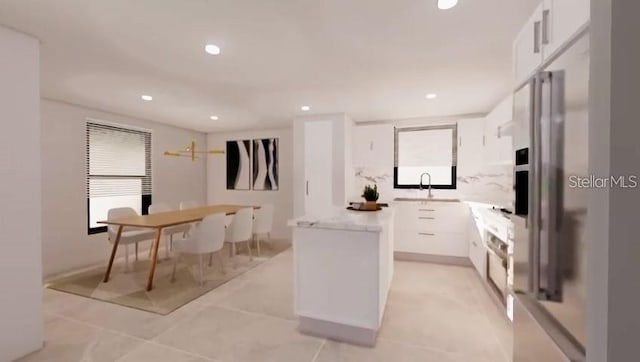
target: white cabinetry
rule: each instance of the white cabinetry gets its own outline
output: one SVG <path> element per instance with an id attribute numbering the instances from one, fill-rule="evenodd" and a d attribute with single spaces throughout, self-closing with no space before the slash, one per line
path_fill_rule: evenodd
<path id="1" fill-rule="evenodd" d="M 542 3 L 527 21 L 525 25 L 515 40 L 513 48 L 514 71 L 516 84 L 520 84 L 530 77 L 541 64 L 543 59 L 540 37 L 541 33 L 543 9 Z"/>
<path id="2" fill-rule="evenodd" d="M 472 213 L 472 217 L 469 218 L 468 226 L 469 254 L 469 258 L 483 281 L 486 279 L 487 271 L 487 250 L 485 246 L 479 229 L 476 223 L 481 223 L 480 217 Z"/>
<path id="3" fill-rule="evenodd" d="M 304 137 L 305 141 L 304 163 L 305 175 L 305 214 L 320 214 L 330 211 L 333 205 L 333 147 L 326 147 L 327 142 L 332 139 L 333 133 L 333 121 L 315 121 L 305 123 L 305 133 Z"/>
<path id="4" fill-rule="evenodd" d="M 543 53 L 545 60 L 549 57 L 577 32 L 584 25 L 589 22 L 590 16 L 590 0 L 544 0 L 543 18 L 541 32 L 541 42 L 543 46 Z"/>
<path id="5" fill-rule="evenodd" d="M 513 51 L 515 83 L 520 84 L 527 80 L 545 60 L 550 58 L 560 48 L 590 20 L 590 0 L 544 0 L 532 15 L 514 41 Z"/>
<path id="6" fill-rule="evenodd" d="M 293 180 L 294 216 L 300 217 L 306 214 L 318 215 L 330 211 L 335 207 L 343 207 L 351 191 L 353 183 L 353 135 L 353 121 L 344 114 L 329 114 L 325 115 L 301 117 L 296 119 L 293 126 Z"/>
<path id="7" fill-rule="evenodd" d="M 458 121 L 458 149 L 457 172 L 458 176 L 470 176 L 482 169 L 484 162 L 484 138 L 485 118 L 478 119 L 466 119 Z"/>
<path id="8" fill-rule="evenodd" d="M 354 128 L 353 138 L 354 152 L 354 167 L 380 168 L 392 168 L 394 161 L 394 125 L 384 124 L 382 125 L 358 126 Z"/>
<path id="9" fill-rule="evenodd" d="M 507 164 L 512 164 L 512 138 L 510 134 L 506 134 L 504 130 L 513 121 L 513 96 L 508 96 L 487 116 L 485 124 L 485 138 L 484 157 L 485 161 L 488 165 Z"/>
<path id="10" fill-rule="evenodd" d="M 413 202 L 398 202 L 394 204 L 395 210 L 395 251 L 409 253 L 458 257 L 468 257 L 469 245 L 467 238 L 467 229 L 460 225 L 466 225 L 470 209 L 464 203 L 454 202 L 447 203 L 443 202 L 429 202 L 425 204 Z"/>
<path id="11" fill-rule="evenodd" d="M 458 176 L 469 176 L 482 171 L 485 166 L 513 164 L 511 132 L 506 130 L 511 127 L 513 118 L 513 96 L 507 96 L 485 119 L 466 119 L 458 121 L 458 151 L 457 170 Z"/>

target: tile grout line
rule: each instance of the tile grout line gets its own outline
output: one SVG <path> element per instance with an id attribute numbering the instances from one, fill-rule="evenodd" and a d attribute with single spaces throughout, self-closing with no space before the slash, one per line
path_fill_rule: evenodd
<path id="1" fill-rule="evenodd" d="M 116 360 L 117 362 L 145 344 L 152 344 L 170 349 L 179 352 L 192 356 L 215 362 L 222 362 L 217 360 L 175 347 L 157 342 L 152 339 L 146 339 L 120 331 L 93 324 L 85 321 L 79 320 L 63 315 L 50 312 L 46 312 L 58 318 L 93 328 L 101 332 L 105 331 L 116 335 L 133 339 L 141 343 L 130 351 Z"/>
<path id="2" fill-rule="evenodd" d="M 414 348 L 423 350 L 428 351 L 441 353 L 449 355 L 456 355 L 461 353 L 459 352 L 454 352 L 441 349 L 434 347 L 420 345 L 412 343 L 409 343 L 384 337 L 378 337 L 378 340 L 383 341 L 385 341 L 389 343 L 397 344 L 402 346 Z"/>
<path id="3" fill-rule="evenodd" d="M 317 360 L 320 354 L 322 349 L 323 349 L 327 342 L 327 339 L 323 339 L 319 347 L 314 355 L 313 360 L 312 358 L 311 362 L 317 362 Z"/>
<path id="4" fill-rule="evenodd" d="M 232 307 L 219 305 L 214 305 L 210 307 L 214 307 L 225 310 L 237 312 L 249 315 L 258 316 L 274 319 L 280 320 L 281 321 L 296 322 L 296 319 L 289 319 L 281 317 L 255 312 L 248 311 Z"/>

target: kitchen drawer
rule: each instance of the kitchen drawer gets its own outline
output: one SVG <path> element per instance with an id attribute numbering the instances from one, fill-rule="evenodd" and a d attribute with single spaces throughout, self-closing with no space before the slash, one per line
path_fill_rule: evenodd
<path id="1" fill-rule="evenodd" d="M 459 227 L 459 221 L 455 218 L 450 218 L 445 216 L 427 215 L 419 216 L 413 219 L 405 218 L 396 219 L 396 223 L 395 227 L 399 230 L 419 232 L 456 232 Z"/>
<path id="2" fill-rule="evenodd" d="M 400 230 L 396 230 L 395 235 L 395 251 L 424 254 L 445 256 L 468 257 L 469 247 L 465 233 L 437 232 L 424 232 Z"/>
<path id="3" fill-rule="evenodd" d="M 456 232 L 460 224 L 465 223 L 468 217 L 468 209 L 466 204 L 434 204 L 425 205 L 413 204 L 408 204 L 400 205 L 395 207 L 395 228 L 410 231 L 445 231 Z"/>

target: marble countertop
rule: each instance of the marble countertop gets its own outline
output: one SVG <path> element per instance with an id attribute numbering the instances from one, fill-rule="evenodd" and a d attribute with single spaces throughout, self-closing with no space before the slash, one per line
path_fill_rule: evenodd
<path id="1" fill-rule="evenodd" d="M 321 216 L 308 215 L 288 221 L 288 226 L 294 227 L 357 231 L 380 232 L 387 223 L 392 222 L 393 210 L 388 208 L 374 212 L 370 212 L 352 211 L 340 208 L 336 208 L 329 213 Z"/>

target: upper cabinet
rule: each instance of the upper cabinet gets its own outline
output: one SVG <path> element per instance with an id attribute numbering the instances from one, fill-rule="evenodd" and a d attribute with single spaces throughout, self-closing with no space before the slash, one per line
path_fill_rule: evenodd
<path id="1" fill-rule="evenodd" d="M 493 109 L 485 118 L 475 119 L 464 119 L 458 121 L 457 176 L 470 176 L 482 171 L 486 166 L 509 165 L 513 164 L 511 128 L 513 124 L 513 96 L 508 96 Z"/>
<path id="2" fill-rule="evenodd" d="M 577 32 L 583 26 L 589 22 L 590 16 L 590 0 L 544 0 L 544 4 L 541 33 L 541 42 L 543 46 L 543 52 L 545 59 L 549 57 Z"/>
<path id="3" fill-rule="evenodd" d="M 387 124 L 378 125 L 358 126 L 354 128 L 353 137 L 354 152 L 353 155 L 354 161 L 353 163 L 354 167 L 361 167 L 379 169 L 387 169 L 392 170 L 394 165 L 394 129 L 393 125 Z"/>
<path id="4" fill-rule="evenodd" d="M 484 163 L 484 142 L 485 118 L 474 118 L 472 119 L 464 119 L 458 121 L 457 173 L 457 175 L 461 177 L 473 175 L 481 171 Z"/>
<path id="5" fill-rule="evenodd" d="M 530 77 L 538 67 L 542 64 L 543 58 L 540 38 L 541 33 L 543 9 L 543 5 L 541 4 L 527 22 L 517 37 L 514 43 L 513 50 L 514 72 L 516 84 L 520 84 Z"/>
<path id="6" fill-rule="evenodd" d="M 485 142 L 484 155 L 485 163 L 489 165 L 507 165 L 513 163 L 512 150 L 512 144 L 511 129 L 513 118 L 513 96 L 508 96 L 487 115 L 485 123 Z"/>
<path id="7" fill-rule="evenodd" d="M 516 86 L 523 83 L 540 67 L 545 60 L 550 58 L 559 49 L 590 20 L 590 0 L 544 0 L 532 15 L 516 38 L 513 47 L 514 74 Z"/>

